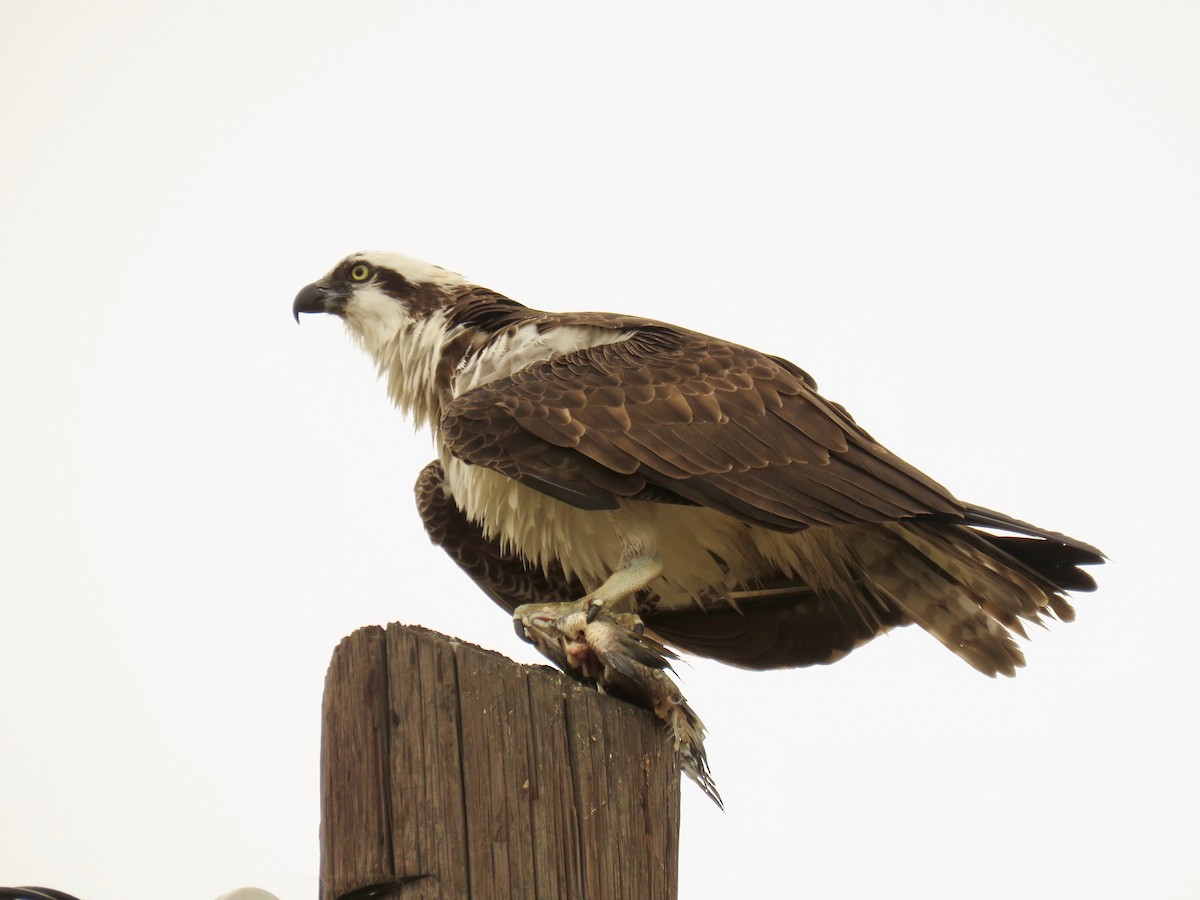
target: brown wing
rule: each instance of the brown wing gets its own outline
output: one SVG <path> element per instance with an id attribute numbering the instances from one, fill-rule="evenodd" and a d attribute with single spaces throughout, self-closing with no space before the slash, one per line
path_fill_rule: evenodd
<path id="1" fill-rule="evenodd" d="M 803 372 L 791 365 L 744 347 L 654 322 L 636 329 L 627 340 L 560 356 L 468 392 L 448 405 L 441 427 L 450 452 L 469 463 L 492 468 L 569 503 L 586 508 L 616 508 L 619 498 L 671 499 L 706 506 L 753 524 L 787 532 L 818 525 L 888 522 L 925 514 L 962 515 L 962 507 L 947 490 L 879 445 L 839 407 L 819 396 Z"/>
<path id="2" fill-rule="evenodd" d="M 796 581 L 783 580 L 737 593 L 739 610 L 721 604 L 708 611 L 654 611 L 654 596 L 644 596 L 643 618 L 653 637 L 690 652 L 743 668 L 762 669 L 804 666 L 834 662 L 856 647 L 904 620 L 898 609 L 882 609 L 876 600 L 867 600 L 878 613 L 872 624 L 831 597 L 821 596 Z M 576 579 L 567 578 L 556 562 L 543 570 L 503 551 L 499 542 L 485 538 L 479 526 L 470 522 L 443 490 L 444 472 L 436 460 L 422 470 L 415 488 L 418 508 L 432 542 L 442 548 L 478 586 L 510 614 L 521 603 L 577 599 L 586 592 Z"/>

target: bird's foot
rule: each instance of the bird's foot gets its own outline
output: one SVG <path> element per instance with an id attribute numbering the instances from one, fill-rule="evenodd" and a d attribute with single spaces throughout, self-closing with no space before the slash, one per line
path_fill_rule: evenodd
<path id="1" fill-rule="evenodd" d="M 514 626 L 518 636 L 535 644 L 541 652 L 570 674 L 575 674 L 568 658 L 564 641 L 575 642 L 586 626 L 594 622 L 602 611 L 640 637 L 643 630 L 642 622 L 636 613 L 620 613 L 617 608 L 634 609 L 634 595 L 661 574 L 663 567 L 661 559 L 655 555 L 640 555 L 627 560 L 595 590 L 576 601 L 524 604 L 514 609 Z"/>
<path id="2" fill-rule="evenodd" d="M 519 636 L 531 642 L 566 673 L 601 690 L 651 710 L 666 723 L 680 757 L 682 770 L 719 806 L 724 808 L 708 767 L 704 746 L 704 726 L 667 673 L 676 657 L 672 651 L 644 634 L 643 622 L 637 614 L 612 612 L 589 597 L 569 603 L 527 604 L 517 608 L 513 616 Z"/>
<path id="3" fill-rule="evenodd" d="M 589 626 L 599 618 L 605 606 L 595 603 L 590 595 L 577 601 L 523 604 L 514 611 L 514 629 L 519 637 L 533 644 L 548 658 L 566 673 L 590 683 L 597 683 L 600 673 L 594 653 L 589 653 L 585 635 Z M 605 618 L 628 630 L 635 637 L 641 637 L 645 628 L 637 614 L 605 612 Z"/>
<path id="4" fill-rule="evenodd" d="M 581 602 L 590 604 L 588 611 L 590 621 L 598 612 L 600 607 L 614 608 L 621 603 L 631 603 L 634 596 L 662 574 L 663 566 L 661 558 L 656 555 L 640 555 L 627 560 L 614 572 L 605 581 L 601 586 L 584 597 Z"/>

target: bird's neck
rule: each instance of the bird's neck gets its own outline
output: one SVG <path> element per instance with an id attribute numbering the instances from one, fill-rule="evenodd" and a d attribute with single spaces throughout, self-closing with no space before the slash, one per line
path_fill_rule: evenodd
<path id="1" fill-rule="evenodd" d="M 410 416 L 418 427 L 426 426 L 436 429 L 445 406 L 452 399 L 451 390 L 454 373 L 468 349 L 460 333 L 462 329 L 448 324 L 446 313 L 439 311 L 425 318 L 404 321 L 390 338 L 374 343 L 364 341 L 364 347 L 375 361 L 380 376 L 385 379 L 390 398 L 403 411 Z"/>

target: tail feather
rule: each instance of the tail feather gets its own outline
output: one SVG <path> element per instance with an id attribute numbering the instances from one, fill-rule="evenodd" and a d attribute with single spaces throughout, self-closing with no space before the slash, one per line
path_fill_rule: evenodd
<path id="1" fill-rule="evenodd" d="M 1060 547 L 1070 551 L 1076 564 L 1099 564 L 1104 562 L 1106 558 L 1100 550 L 1089 544 L 1064 534 L 1047 530 L 999 512 L 975 505 L 966 505 L 965 510 L 965 524 L 979 527 L 992 528 L 1026 536 L 1050 547 Z"/>
<path id="2" fill-rule="evenodd" d="M 1007 535 L 995 535 L 984 532 L 974 532 L 981 538 L 987 541 L 1007 556 L 1043 577 L 1061 591 L 1090 592 L 1096 590 L 1096 583 L 1090 574 L 1077 567 L 1083 565 L 1093 565 L 1103 562 L 1103 558 L 1074 546 L 1060 543 L 1051 538 L 1045 539 Z"/>
<path id="3" fill-rule="evenodd" d="M 1005 625 L 986 610 L 980 596 L 955 575 L 962 575 L 961 567 L 949 564 L 943 553 L 926 541 L 913 542 L 903 531 L 908 525 L 898 525 L 866 531 L 855 547 L 875 589 L 889 602 L 901 608 L 910 619 L 979 671 L 992 677 L 998 674 L 1014 675 L 1017 668 L 1024 665 L 1023 654 Z"/>
<path id="4" fill-rule="evenodd" d="M 966 525 L 936 519 L 908 520 L 864 532 L 854 547 L 876 591 L 976 669 L 988 675 L 1013 675 L 1025 660 L 1013 636 L 1027 637 L 1023 622 L 1042 625 L 1046 616 L 1070 622 L 1075 615 L 1064 591 L 1094 589 L 1094 581 L 1078 567 L 1105 561 L 1099 550 L 1067 536 L 1043 530 L 987 509 L 970 507 Z M 995 535 L 977 528 L 1004 529 L 1011 534 Z"/>

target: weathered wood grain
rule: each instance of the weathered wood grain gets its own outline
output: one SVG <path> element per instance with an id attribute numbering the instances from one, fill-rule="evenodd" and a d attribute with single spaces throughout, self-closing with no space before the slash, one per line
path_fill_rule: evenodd
<path id="1" fill-rule="evenodd" d="M 321 900 L 507 898 L 609 900 L 676 897 L 679 785 L 679 767 L 659 721 L 647 711 L 599 694 L 546 667 L 521 666 L 501 656 L 424 629 L 396 624 L 361 629 L 343 640 L 334 653 L 326 680 L 322 752 Z"/>

